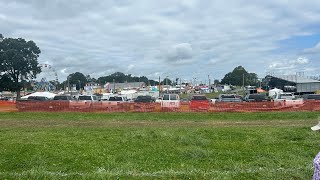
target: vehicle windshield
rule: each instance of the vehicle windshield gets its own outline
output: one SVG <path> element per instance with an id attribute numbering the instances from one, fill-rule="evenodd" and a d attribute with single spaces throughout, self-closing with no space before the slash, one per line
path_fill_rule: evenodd
<path id="1" fill-rule="evenodd" d="M 206 100 L 208 99 L 204 96 L 194 96 L 193 95 L 192 100 Z"/>
<path id="2" fill-rule="evenodd" d="M 79 96 L 79 100 L 92 100 L 91 97 L 92 96 Z"/>
<path id="3" fill-rule="evenodd" d="M 169 95 L 164 95 L 163 98 L 163 100 L 169 100 Z"/>
<path id="4" fill-rule="evenodd" d="M 307 99 L 309 99 L 320 100 L 320 95 L 309 95 Z"/>
<path id="5" fill-rule="evenodd" d="M 264 100 L 265 98 L 265 96 L 263 95 L 249 95 L 249 99 L 253 99 Z"/>
<path id="6" fill-rule="evenodd" d="M 111 97 L 110 96 L 109 101 L 123 101 L 122 97 Z"/>
<path id="7" fill-rule="evenodd" d="M 221 98 L 237 98 L 233 95 L 222 95 Z"/>
<path id="8" fill-rule="evenodd" d="M 177 95 L 170 95 L 170 100 L 177 100 Z"/>
<path id="9" fill-rule="evenodd" d="M 70 100 L 71 98 L 67 96 L 55 96 L 53 100 Z"/>

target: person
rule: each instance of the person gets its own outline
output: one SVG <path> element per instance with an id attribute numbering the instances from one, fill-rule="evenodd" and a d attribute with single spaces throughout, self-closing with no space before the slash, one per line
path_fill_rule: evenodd
<path id="1" fill-rule="evenodd" d="M 316 180 L 320 180 L 320 152 L 319 152 L 314 159 L 313 163 L 314 165 L 314 171 L 313 178 L 311 179 Z"/>
<path id="2" fill-rule="evenodd" d="M 320 152 L 319 152 L 314 159 L 313 163 L 314 171 L 313 178 L 311 179 L 316 180 L 320 180 Z M 311 126 L 311 130 L 315 131 L 319 131 L 320 129 L 320 121 L 318 124 L 312 127 Z"/>

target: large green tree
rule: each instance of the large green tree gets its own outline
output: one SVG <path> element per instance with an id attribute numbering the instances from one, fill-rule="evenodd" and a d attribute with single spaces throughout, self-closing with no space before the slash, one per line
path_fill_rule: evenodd
<path id="1" fill-rule="evenodd" d="M 247 85 L 256 85 L 258 81 L 258 79 L 257 74 L 253 73 L 250 73 L 246 71 L 244 67 L 240 66 L 239 66 L 235 68 L 234 69 L 232 72 L 227 73 L 221 81 L 221 84 L 229 84 L 238 86 L 242 86 L 244 83 L 245 87 Z"/>
<path id="2" fill-rule="evenodd" d="M 17 99 L 20 99 L 20 92 L 23 85 L 23 81 L 32 79 L 36 78 L 36 75 L 40 73 L 42 69 L 38 65 L 38 57 L 41 52 L 39 48 L 33 41 L 27 41 L 21 38 L 4 38 L 0 33 L 0 78 L 2 89 L 4 89 L 17 92 Z"/>
<path id="3" fill-rule="evenodd" d="M 87 76 L 86 76 L 83 74 L 79 72 L 76 72 L 68 75 L 69 83 L 71 85 L 76 85 L 76 89 L 79 90 L 79 89 L 83 89 L 83 88 L 88 81 Z M 68 83 L 68 80 L 65 82 Z"/>

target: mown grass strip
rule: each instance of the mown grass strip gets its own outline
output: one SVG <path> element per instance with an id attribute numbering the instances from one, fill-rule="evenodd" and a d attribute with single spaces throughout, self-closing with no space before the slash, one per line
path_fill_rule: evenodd
<path id="1" fill-rule="evenodd" d="M 183 120 L 192 121 L 222 120 L 243 120 L 247 121 L 262 120 L 304 120 L 311 119 L 316 120 L 320 119 L 320 112 L 280 112 L 240 113 L 175 113 L 112 113 L 87 113 L 63 112 L 59 113 L 39 112 L 2 112 L 0 115 L 0 120 L 9 120 L 7 119 L 16 120 L 69 120 L 130 120 L 135 121 L 133 120 L 158 121 L 179 121 Z"/>

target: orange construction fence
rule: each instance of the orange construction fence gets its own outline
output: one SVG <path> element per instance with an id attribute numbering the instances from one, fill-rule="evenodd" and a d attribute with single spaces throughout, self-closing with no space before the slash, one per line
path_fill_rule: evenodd
<path id="1" fill-rule="evenodd" d="M 8 112 L 17 111 L 18 109 L 17 110 L 15 101 L 0 101 L 0 112 Z"/>
<path id="2" fill-rule="evenodd" d="M 160 103 L 141 103 L 127 102 L 123 103 L 103 101 L 99 102 L 65 101 L 17 101 L 16 104 L 12 103 L 0 103 L 0 112 L 2 108 L 3 109 L 15 109 L 20 112 L 34 112 L 38 111 L 49 112 L 254 112 L 277 111 L 320 111 L 320 101 L 314 100 L 309 101 L 301 101 L 300 103 L 278 102 L 227 102 L 205 103 L 198 103 L 182 102 L 172 107 L 162 107 Z"/>

